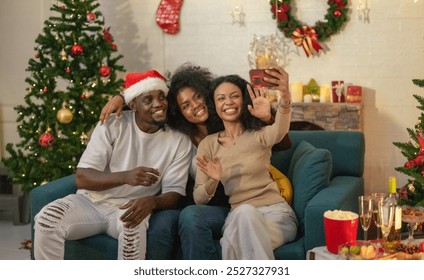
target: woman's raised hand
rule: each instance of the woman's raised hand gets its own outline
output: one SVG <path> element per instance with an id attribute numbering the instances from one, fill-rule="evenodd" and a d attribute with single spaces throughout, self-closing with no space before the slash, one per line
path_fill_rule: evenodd
<path id="1" fill-rule="evenodd" d="M 252 88 L 248 83 L 247 87 L 250 97 L 252 101 L 252 105 L 249 104 L 248 107 L 249 112 L 255 117 L 265 122 L 267 122 L 272 118 L 271 111 L 271 104 L 268 98 L 267 99 L 268 92 L 268 88 L 263 87 L 259 88 L 256 88 L 252 89 Z"/>
<path id="2" fill-rule="evenodd" d="M 101 124 L 105 123 L 113 112 L 116 112 L 116 117 L 120 116 L 123 109 L 124 101 L 124 100 L 123 96 L 114 95 L 103 108 L 100 115 L 100 120 Z"/>

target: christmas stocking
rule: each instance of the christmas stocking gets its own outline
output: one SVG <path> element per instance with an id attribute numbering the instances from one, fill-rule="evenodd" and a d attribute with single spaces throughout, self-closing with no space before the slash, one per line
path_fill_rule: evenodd
<path id="1" fill-rule="evenodd" d="M 179 16 L 183 0 L 161 0 L 156 13 L 156 21 L 158 25 L 163 29 L 163 31 L 169 34 L 176 34 L 179 30 Z"/>

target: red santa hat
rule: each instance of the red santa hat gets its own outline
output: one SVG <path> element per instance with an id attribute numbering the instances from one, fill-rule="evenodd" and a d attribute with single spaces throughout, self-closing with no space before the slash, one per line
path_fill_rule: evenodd
<path id="1" fill-rule="evenodd" d="M 131 100 L 140 95 L 149 92 L 149 91 L 160 90 L 164 92 L 166 97 L 169 89 L 166 83 L 166 79 L 158 72 L 154 70 L 150 70 L 140 73 L 128 73 L 126 76 L 124 95 L 125 101 L 128 104 Z"/>

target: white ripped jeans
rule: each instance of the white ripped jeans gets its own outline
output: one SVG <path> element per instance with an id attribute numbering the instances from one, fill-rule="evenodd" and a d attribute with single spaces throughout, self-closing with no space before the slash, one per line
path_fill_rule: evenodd
<path id="1" fill-rule="evenodd" d="M 287 202 L 283 202 L 272 205 L 255 207 L 247 204 L 243 204 L 231 210 L 226 219 L 223 229 L 223 236 L 220 241 L 222 249 L 222 259 L 256 260 L 275 259 L 273 252 L 274 249 L 282 245 L 295 239 L 297 232 L 297 220 L 294 212 Z"/>
<path id="2" fill-rule="evenodd" d="M 40 212 L 35 216 L 34 227 L 34 255 L 35 259 L 64 259 L 64 246 L 65 240 L 75 240 L 103 233 L 110 235 L 118 240 L 118 259 L 145 259 L 146 251 L 146 236 L 149 223 L 150 215 L 143 220 L 137 227 L 131 229 L 124 227 L 119 218 L 125 211 L 118 208 L 95 204 L 91 202 L 89 198 L 82 194 L 72 194 L 52 202 L 42 208 Z"/>

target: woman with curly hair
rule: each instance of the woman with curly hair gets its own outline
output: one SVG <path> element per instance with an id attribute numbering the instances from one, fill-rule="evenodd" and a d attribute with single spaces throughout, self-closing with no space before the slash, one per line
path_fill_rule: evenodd
<path id="1" fill-rule="evenodd" d="M 223 187 L 219 185 L 213 198 L 206 205 L 195 205 L 193 199 L 193 188 L 196 169 L 196 152 L 199 144 L 207 135 L 223 130 L 223 124 L 215 112 L 214 106 L 209 94 L 209 88 L 211 81 L 216 77 L 206 68 L 187 62 L 178 67 L 171 77 L 168 95 L 168 118 L 167 123 L 169 127 L 187 134 L 190 138 L 194 147 L 189 182 L 187 186 L 185 206 L 181 211 L 178 221 L 178 232 L 180 237 L 182 249 L 182 259 L 221 259 L 221 251 L 214 245 L 214 239 L 221 236 L 221 231 L 226 217 L 230 209 Z M 160 248 L 156 249 L 152 241 L 158 239 L 157 235 L 162 235 L 167 230 L 154 230 L 161 227 L 157 224 L 173 227 L 175 221 L 168 221 L 168 225 L 159 221 L 163 217 L 169 218 L 170 209 L 152 214 L 148 237 L 147 258 L 160 259 L 169 258 L 168 253 L 155 254 Z M 122 111 L 123 97 L 115 96 L 104 107 L 100 116 L 100 122 L 105 122 L 112 112 L 116 111 L 115 116 L 119 116 Z M 256 118 L 268 121 L 272 118 L 270 110 L 270 104 L 258 99 L 253 103 L 257 111 Z M 278 68 L 270 74 L 276 78 L 267 81 L 274 83 L 278 89 L 282 86 L 282 68 Z M 290 139 L 286 138 L 280 144 L 280 149 L 287 149 L 291 144 Z M 167 245 L 172 241 L 169 236 L 165 239 L 169 240 Z M 168 245 L 169 250 L 161 250 L 165 252 L 171 250 Z M 162 248 L 166 244 L 163 240 Z"/>

